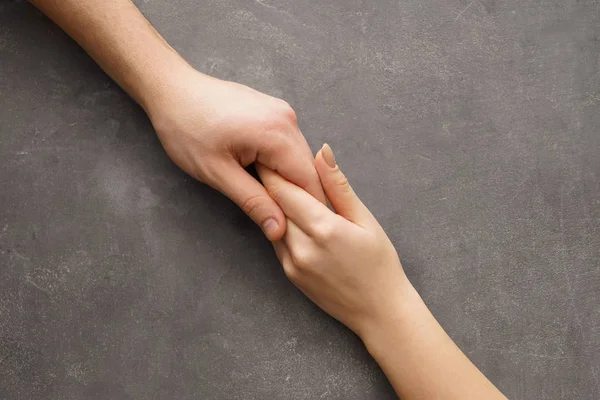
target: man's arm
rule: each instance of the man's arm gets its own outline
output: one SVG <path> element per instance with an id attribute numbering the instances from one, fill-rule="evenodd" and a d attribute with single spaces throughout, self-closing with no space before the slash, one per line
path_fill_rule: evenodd
<path id="1" fill-rule="evenodd" d="M 104 70 L 110 76 L 142 106 L 149 116 L 166 151 L 174 162 L 193 177 L 214 187 L 232 199 L 261 227 L 269 239 L 276 240 L 282 238 L 286 228 L 286 220 L 278 205 L 272 200 L 261 184 L 249 175 L 243 168 L 257 161 L 278 172 L 324 201 L 324 197 L 314 166 L 312 153 L 298 127 L 295 114 L 287 103 L 239 84 L 219 80 L 200 73 L 191 67 L 155 30 L 130 0 L 29 0 L 62 28 L 88 52 Z"/>
<path id="2" fill-rule="evenodd" d="M 130 0 L 31 0 L 31 2 L 50 18 L 83 47 L 102 68 L 112 78 L 146 110 L 151 108 L 152 99 L 159 95 L 162 87 L 179 69 L 188 67 L 185 60 L 170 46 L 150 24 Z"/>

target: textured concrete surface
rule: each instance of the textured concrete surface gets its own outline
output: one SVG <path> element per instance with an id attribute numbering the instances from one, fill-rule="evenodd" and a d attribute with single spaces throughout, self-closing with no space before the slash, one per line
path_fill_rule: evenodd
<path id="1" fill-rule="evenodd" d="M 301 127 L 314 149 L 328 141 L 360 195 L 376 214 L 400 252 L 407 272 L 436 316 L 461 347 L 511 399 L 599 399 L 600 390 L 600 3 L 595 0 L 408 0 L 404 1 L 312 0 L 138 0 L 139 7 L 173 45 L 198 69 L 241 82 L 291 101 L 300 116 Z M 395 397 L 384 376 L 352 334 L 318 310 L 287 282 L 261 233 L 229 201 L 180 173 L 165 156 L 144 114 L 73 42 L 23 0 L 0 2 L 0 399 L 390 399 Z"/>

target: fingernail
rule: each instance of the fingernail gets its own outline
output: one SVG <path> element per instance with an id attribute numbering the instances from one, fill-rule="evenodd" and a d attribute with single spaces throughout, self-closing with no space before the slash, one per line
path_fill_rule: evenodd
<path id="1" fill-rule="evenodd" d="M 278 222 L 273 218 L 268 218 L 262 225 L 262 229 L 263 231 L 269 238 L 274 235 L 277 230 L 279 226 Z"/>
<path id="2" fill-rule="evenodd" d="M 324 144 L 322 150 L 323 157 L 325 161 L 329 167 L 334 168 L 336 165 L 335 157 L 331 148 L 328 144 Z"/>

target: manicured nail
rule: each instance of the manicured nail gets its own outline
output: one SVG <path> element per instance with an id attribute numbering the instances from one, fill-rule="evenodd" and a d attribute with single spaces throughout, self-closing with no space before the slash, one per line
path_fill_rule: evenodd
<path id="1" fill-rule="evenodd" d="M 278 222 L 273 218 L 268 218 L 262 225 L 262 229 L 263 231 L 269 238 L 273 236 L 277 230 L 279 226 Z"/>
<path id="2" fill-rule="evenodd" d="M 324 144 L 322 148 L 322 154 L 325 161 L 329 167 L 333 168 L 336 166 L 336 162 L 335 157 L 331 148 L 328 144 Z"/>

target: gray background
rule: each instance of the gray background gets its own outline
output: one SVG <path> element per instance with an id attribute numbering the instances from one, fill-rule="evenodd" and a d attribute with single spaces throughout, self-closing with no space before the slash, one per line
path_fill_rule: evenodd
<path id="1" fill-rule="evenodd" d="M 138 5 L 160 32 L 198 69 L 285 98 L 296 108 L 302 129 L 313 149 L 328 141 L 359 194 L 378 217 L 400 253 L 407 273 L 437 318 L 471 359 L 512 399 L 600 399 L 600 111 L 600 1 L 590 0 L 408 0 L 404 1 L 314 0 L 139 0 Z M 354 335 L 317 309 L 287 282 L 261 232 L 228 200 L 184 175 L 167 159 L 144 113 L 62 32 L 24 1 L 0 2 L 0 399 L 394 399 L 390 385 Z"/>

